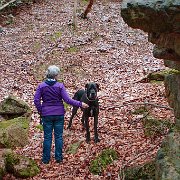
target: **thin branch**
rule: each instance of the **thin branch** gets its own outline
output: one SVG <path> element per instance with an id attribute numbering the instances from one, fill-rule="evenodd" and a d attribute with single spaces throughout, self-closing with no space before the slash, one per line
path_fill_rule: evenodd
<path id="1" fill-rule="evenodd" d="M 133 161 L 139 158 L 140 157 L 141 157 L 145 154 L 147 154 L 159 146 L 160 145 L 156 145 L 150 148 L 146 151 L 142 153 L 138 154 L 136 155 L 138 156 L 136 156 L 132 159 L 129 160 L 125 163 L 124 164 L 121 168 L 123 171 L 127 165 Z"/>
<path id="2" fill-rule="evenodd" d="M 130 128 L 133 123 L 137 123 L 148 116 L 149 114 L 150 113 L 146 113 L 142 118 L 136 119 L 136 120 L 131 122 L 127 128 L 128 130 Z"/>
<path id="3" fill-rule="evenodd" d="M 115 106 L 107 108 L 108 110 L 112 110 L 116 108 L 120 108 L 124 106 L 133 105 L 142 105 L 147 106 L 148 105 L 161 108 L 165 108 L 165 109 L 173 111 L 173 108 L 167 106 L 156 104 L 150 102 L 146 102 L 142 103 L 144 102 L 140 103 L 142 102 L 138 103 L 130 102 L 125 102 L 124 104 L 119 106 Z"/>
<path id="4" fill-rule="evenodd" d="M 18 0 L 11 0 L 11 1 L 7 3 L 0 7 L 0 11 L 7 7 L 8 6 L 12 3 L 13 3 Z"/>
<path id="5" fill-rule="evenodd" d="M 170 110 L 173 110 L 173 108 L 167 106 L 155 104 L 150 102 L 146 102 L 142 103 L 128 103 L 123 105 L 143 105 L 147 106 L 148 105 L 156 107 L 163 108 Z"/>

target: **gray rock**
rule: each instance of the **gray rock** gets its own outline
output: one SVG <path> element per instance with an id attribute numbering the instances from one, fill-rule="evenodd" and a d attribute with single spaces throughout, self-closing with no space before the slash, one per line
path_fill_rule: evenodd
<path id="1" fill-rule="evenodd" d="M 36 175 L 40 172 L 39 168 L 34 160 L 30 158 L 21 155 L 15 154 L 15 153 L 11 151 L 8 151 L 4 153 L 5 164 L 6 170 L 7 172 L 13 174 L 15 177 L 20 178 L 27 178 L 32 177 Z"/>
<path id="2" fill-rule="evenodd" d="M 4 117 L 6 119 L 12 119 L 13 117 L 26 116 L 26 117 L 31 115 L 31 110 L 30 108 L 24 101 L 20 100 L 13 96 L 9 96 L 9 97 L 5 99 L 5 100 L 0 103 L 0 115 Z"/>
<path id="3" fill-rule="evenodd" d="M 180 156 L 180 134 L 179 132 L 175 130 L 175 132 L 170 133 L 164 141 L 162 145 L 160 150 L 158 152 L 156 159 L 156 178 L 157 180 L 161 179 L 166 180 L 170 179 L 175 180 L 179 180 L 180 178 L 180 160 L 179 162 Z"/>
<path id="4" fill-rule="evenodd" d="M 157 46 L 154 47 L 153 54 L 155 58 L 164 59 L 165 65 L 171 68 L 175 69 L 180 70 L 180 0 L 124 0 L 122 4 L 121 13 L 124 20 L 129 26 L 143 30 L 148 33 L 148 40 Z M 162 146 L 157 155 L 156 162 L 156 175 L 155 179 L 160 180 L 180 180 L 180 132 L 179 134 L 180 126 L 180 77 L 179 73 L 170 74 L 165 76 L 165 86 L 167 98 L 170 106 L 174 109 L 175 121 L 175 128 L 173 132 L 166 137 L 164 142 Z"/>
<path id="5" fill-rule="evenodd" d="M 165 52 L 160 53 L 160 54 L 155 51 L 154 55 L 158 58 L 167 60 L 170 55 L 170 58 L 173 58 L 168 60 L 179 61 L 180 59 L 180 18 L 179 20 L 180 12 L 180 1 L 178 0 L 145 0 L 147 1 L 141 0 L 124 0 L 122 4 L 121 14 L 125 22 L 131 27 L 141 29 L 149 33 L 149 41 L 157 45 L 159 50 L 160 49 L 167 49 L 165 54 Z M 172 54 L 166 52 L 170 50 Z"/>

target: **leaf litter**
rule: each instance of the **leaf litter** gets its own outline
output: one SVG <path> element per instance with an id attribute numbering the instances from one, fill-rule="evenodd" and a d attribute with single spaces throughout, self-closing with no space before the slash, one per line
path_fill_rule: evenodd
<path id="1" fill-rule="evenodd" d="M 88 19 L 84 20 L 78 17 L 77 26 L 75 31 L 71 25 L 73 13 L 73 1 L 57 1 L 53 0 L 49 1 L 45 0 L 33 5 L 31 9 L 21 11 L 15 18 L 13 24 L 3 27 L 0 34 L 1 42 L 0 46 L 1 82 L 0 100 L 2 100 L 10 94 L 13 94 L 27 102 L 31 107 L 33 111 L 29 134 L 29 144 L 22 148 L 16 148 L 16 152 L 35 159 L 41 169 L 41 173 L 34 177 L 28 179 L 74 179 L 118 179 L 120 170 L 127 166 L 142 164 L 154 158 L 160 146 L 164 136 L 160 136 L 153 139 L 145 136 L 141 121 L 131 125 L 129 124 L 138 118 L 130 113 L 136 108 L 136 105 L 126 103 L 150 102 L 163 105 L 168 106 L 166 98 L 163 84 L 137 83 L 137 80 L 153 71 L 165 69 L 162 60 L 155 59 L 152 55 L 153 45 L 149 42 L 146 34 L 140 30 L 130 28 L 125 24 L 120 15 L 120 9 L 121 3 L 117 1 L 95 1 L 92 11 L 88 15 Z M 101 90 L 98 92 L 100 101 L 100 110 L 98 128 L 99 134 L 101 141 L 96 144 L 93 141 L 93 120 L 90 119 L 91 143 L 86 145 L 85 138 L 85 131 L 82 130 L 80 119 L 82 114 L 79 110 L 78 115 L 74 120 L 71 131 L 66 129 L 71 113 L 71 107 L 68 106 L 65 118 L 64 141 L 64 160 L 62 164 L 56 164 L 54 158 L 54 144 L 52 147 L 52 158 L 50 164 L 44 166 L 41 162 L 43 132 L 36 128 L 40 120 L 36 110 L 33 104 L 33 96 L 37 86 L 43 79 L 46 68 L 51 64 L 55 64 L 61 67 L 62 75 L 61 79 L 64 83 L 71 97 L 76 90 L 83 88 L 87 82 L 92 81 L 99 83 Z M 104 148 L 114 148 L 118 153 L 119 158 L 110 165 L 99 175 L 94 175 L 90 173 L 89 168 L 90 163 Z M 162 119 L 165 117 L 173 121 L 174 117 L 171 111 L 161 108 L 152 108 L 151 113 Z M 66 153 L 70 145 L 77 141 L 82 141 L 76 154 L 70 154 Z M 79 2 L 77 11 L 81 11 L 85 8 L 84 4 Z M 17 179 L 8 174 L 4 179 Z"/>

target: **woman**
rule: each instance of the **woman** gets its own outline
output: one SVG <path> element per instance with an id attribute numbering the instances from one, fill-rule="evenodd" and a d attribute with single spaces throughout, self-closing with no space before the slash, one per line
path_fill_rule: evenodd
<path id="1" fill-rule="evenodd" d="M 42 161 L 44 164 L 48 164 L 50 160 L 50 156 L 52 141 L 52 133 L 54 129 L 55 145 L 55 158 L 57 163 L 58 163 L 62 162 L 63 158 L 62 154 L 63 142 L 63 135 L 64 117 L 65 111 L 64 107 L 63 102 L 64 101 L 68 104 L 79 107 L 86 108 L 88 107 L 88 105 L 82 102 L 71 99 L 68 94 L 63 84 L 64 83 L 57 82 L 59 73 L 60 73 L 60 69 L 57 66 L 53 65 L 48 67 L 46 74 L 46 79 L 44 82 L 40 83 L 35 93 L 34 99 L 34 103 L 38 111 L 38 112 L 42 118 L 43 128 L 44 132 L 43 151 Z"/>

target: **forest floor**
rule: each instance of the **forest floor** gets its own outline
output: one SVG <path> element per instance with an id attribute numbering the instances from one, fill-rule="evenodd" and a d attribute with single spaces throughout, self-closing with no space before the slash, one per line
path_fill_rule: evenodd
<path id="1" fill-rule="evenodd" d="M 149 138 L 145 136 L 143 126 L 141 120 L 142 116 L 133 115 L 132 111 L 139 107 L 138 103 L 152 103 L 163 106 L 169 106 L 165 97 L 165 91 L 163 83 L 143 83 L 137 82 L 149 73 L 155 71 L 165 69 L 162 60 L 155 59 L 152 55 L 153 45 L 148 42 L 147 35 L 140 30 L 130 28 L 124 22 L 121 16 L 120 11 L 121 3 L 117 1 L 102 0 L 95 3 L 92 10 L 88 15 L 88 19 L 77 18 L 77 27 L 75 31 L 72 25 L 73 9 L 73 0 L 50 1 L 45 0 L 35 4 L 30 8 L 21 10 L 17 15 L 13 17 L 9 25 L 2 26 L 0 34 L 0 62 L 1 76 L 0 81 L 1 85 L 0 100 L 1 101 L 10 94 L 12 94 L 26 101 L 31 107 L 33 111 L 29 133 L 30 143 L 26 147 L 16 149 L 16 152 L 32 158 L 37 162 L 41 169 L 41 173 L 31 179 L 35 179 L 39 180 L 48 179 L 78 180 L 85 179 L 118 179 L 120 170 L 125 166 L 131 166 L 140 164 L 152 160 L 155 156 L 164 136 L 160 136 Z M 46 165 L 41 163 L 43 132 L 36 128 L 39 123 L 39 117 L 33 103 L 33 96 L 37 86 L 44 78 L 45 70 L 50 64 L 55 64 L 61 67 L 63 81 L 71 97 L 76 90 L 83 88 L 87 82 L 93 81 L 99 84 L 101 89 L 99 93 L 100 105 L 100 110 L 98 127 L 100 142 L 96 144 L 93 141 L 93 120 L 90 120 L 91 128 L 91 141 L 89 145 L 85 141 L 85 133 L 82 129 L 80 121 L 81 111 L 74 120 L 73 125 L 71 130 L 67 130 L 67 125 L 70 115 L 71 107 L 68 107 L 65 117 L 64 138 L 64 161 L 60 165 L 55 163 L 53 150 L 50 164 Z M 114 148 L 118 153 L 118 159 L 110 165 L 99 175 L 93 175 L 89 170 L 90 161 L 96 157 L 102 150 L 108 148 Z M 153 116 L 159 119 L 174 119 L 173 115 L 171 111 L 160 107 L 148 106 L 149 110 Z M 82 141 L 82 142 L 76 154 L 68 154 L 67 151 L 71 143 Z M 85 0 L 78 4 L 78 15 L 85 9 L 86 5 Z M 10 175 L 6 175 L 5 179 L 17 179 Z"/>

